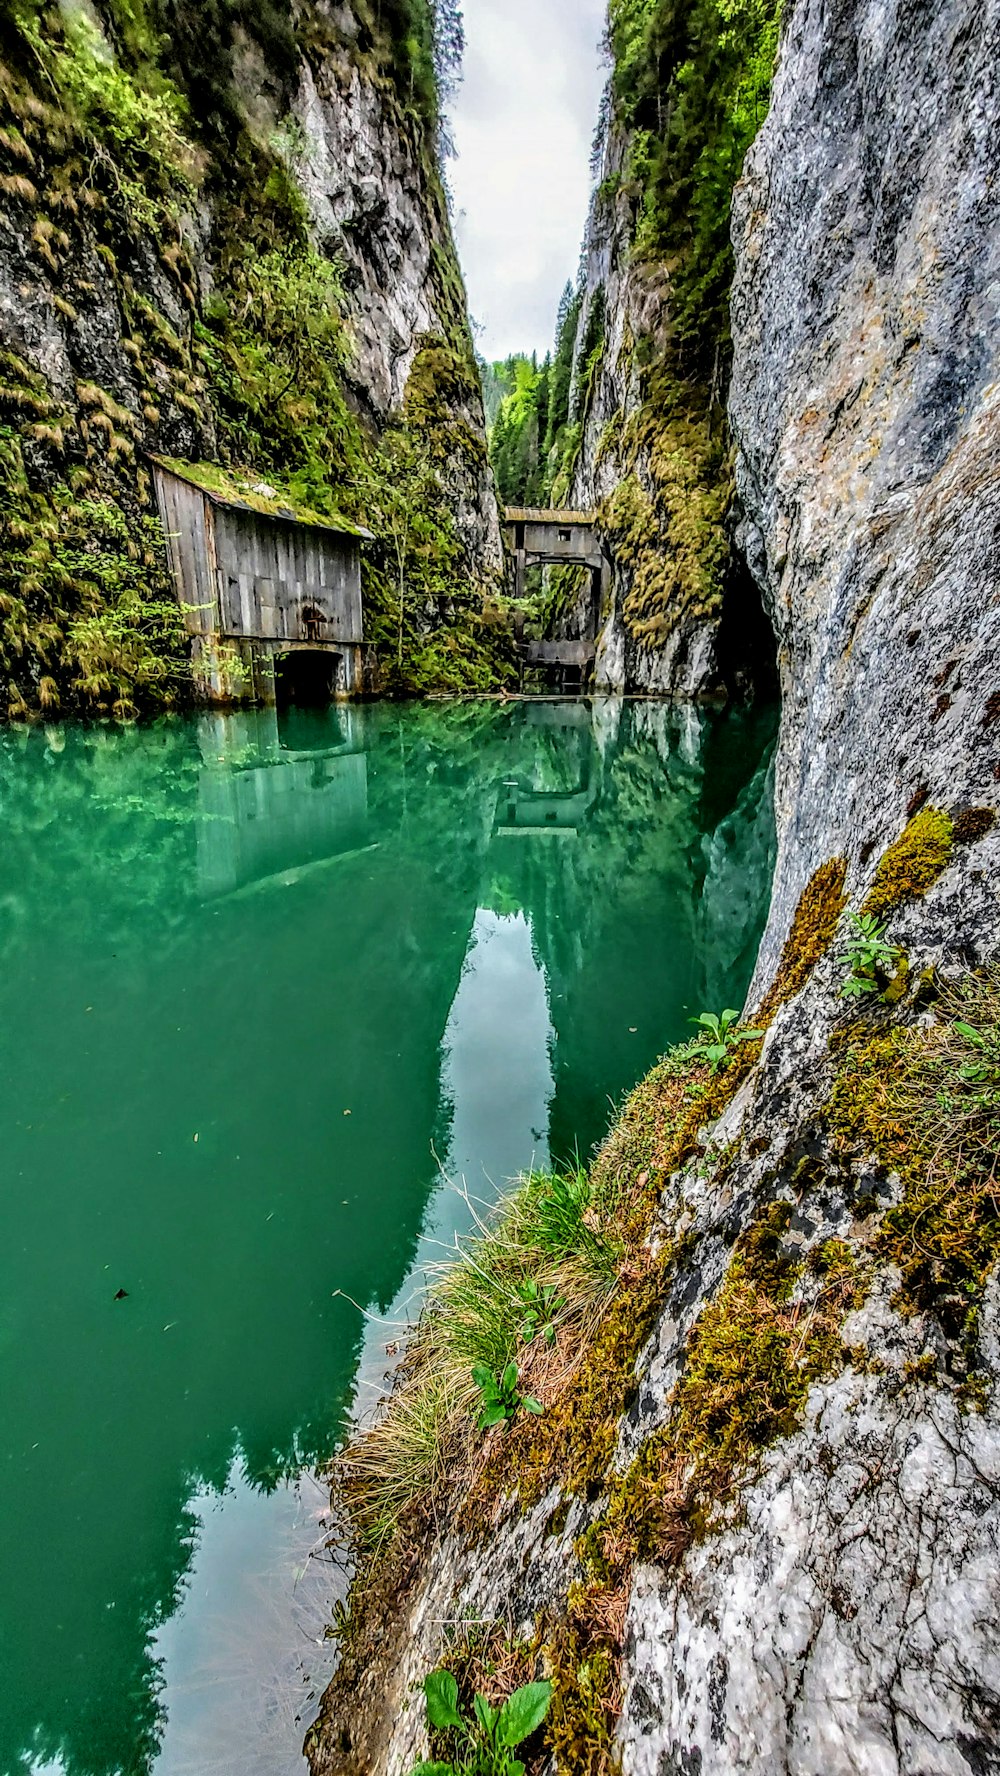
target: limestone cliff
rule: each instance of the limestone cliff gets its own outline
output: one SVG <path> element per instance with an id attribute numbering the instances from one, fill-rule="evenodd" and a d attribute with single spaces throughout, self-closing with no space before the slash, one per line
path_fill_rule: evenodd
<path id="1" fill-rule="evenodd" d="M 598 689 L 660 693 L 684 699 L 722 689 L 717 650 L 727 544 L 722 526 L 727 494 L 721 459 L 722 406 L 716 390 L 714 431 L 698 419 L 681 421 L 692 454 L 678 464 L 676 438 L 666 438 L 654 380 L 670 353 L 670 279 L 659 258 L 634 259 L 635 195 L 626 176 L 633 145 L 630 133 L 613 120 L 607 132 L 583 253 L 585 282 L 577 336 L 573 399 L 580 415 L 577 451 L 566 496 L 568 505 L 597 509 L 612 564 L 609 599 L 600 613 L 595 679 Z M 574 629 L 573 613 L 562 613 L 555 630 Z M 687 499 L 702 509 L 686 511 Z"/>
<path id="2" fill-rule="evenodd" d="M 483 626 L 483 600 L 501 563 L 496 513 L 485 455 L 481 399 L 439 167 L 433 11 L 421 0 L 380 7 L 316 4 L 202 7 L 23 1 L 5 11 L 0 68 L 0 466 L 4 486 L 0 700 L 14 714 L 31 708 L 118 707 L 120 713 L 183 695 L 184 670 L 143 459 L 147 451 L 238 466 L 309 508 L 359 518 L 382 538 L 367 562 L 368 633 L 419 682 L 491 673 L 492 630 Z M 408 573 L 403 621 L 397 611 L 400 552 Z"/>
<path id="3" fill-rule="evenodd" d="M 610 593 L 600 619 L 596 672 L 597 686 L 685 697 L 770 688 L 773 670 L 770 636 L 730 525 L 733 486 L 725 407 L 731 352 L 727 300 L 731 266 L 727 219 L 733 182 L 766 107 L 779 8 L 770 0 L 751 5 L 677 7 L 664 0 L 649 8 L 618 0 L 610 8 L 609 37 L 612 67 L 595 148 L 595 187 L 584 245 L 569 436 L 563 484 L 569 504 L 596 508 L 612 567 Z"/>
<path id="4" fill-rule="evenodd" d="M 555 1691 L 532 1767 L 674 1776 L 978 1776 L 1000 1769 L 1000 1227 L 994 1195 L 1000 1138 L 1000 975 L 998 968 L 1000 642 L 998 449 L 1000 10 L 994 1 L 788 0 L 771 108 L 735 194 L 732 396 L 741 543 L 774 615 L 785 706 L 777 765 L 779 860 L 770 920 L 748 1006 L 754 1034 L 713 1073 L 694 1050 L 675 1051 L 634 1094 L 590 1172 L 589 1231 L 631 1229 L 610 1299 L 565 1373 L 529 1368 L 546 1414 L 477 1442 L 449 1429 L 452 1483 L 435 1482 L 359 1598 L 342 1670 L 311 1748 L 314 1769 L 405 1772 L 427 1743 L 417 1683 L 439 1661 L 495 1697 L 523 1676 L 549 1674 Z M 850 914 L 870 919 L 867 951 Z"/>

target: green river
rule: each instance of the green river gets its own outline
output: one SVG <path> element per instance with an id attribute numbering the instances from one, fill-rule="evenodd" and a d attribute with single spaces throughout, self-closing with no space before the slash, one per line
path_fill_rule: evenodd
<path id="1" fill-rule="evenodd" d="M 765 914 L 773 862 L 772 711 L 723 715 L 611 700 L 361 707 L 175 719 L 142 730 L 53 726 L 0 731 L 0 1107 L 3 1167 L 0 1338 L 4 1438 L 0 1474 L 0 1771 L 3 1776 L 282 1776 L 305 1769 L 298 1747 L 332 1663 L 326 1628 L 340 1581 L 323 1487 L 312 1475 L 380 1383 L 426 1264 L 470 1223 L 463 1195 L 492 1201 L 518 1169 L 586 1154 L 605 1129 L 611 1107 L 702 1009 L 742 1004 Z"/>

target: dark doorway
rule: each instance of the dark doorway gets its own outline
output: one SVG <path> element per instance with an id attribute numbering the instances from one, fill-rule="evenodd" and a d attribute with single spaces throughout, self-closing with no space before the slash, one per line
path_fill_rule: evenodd
<path id="1" fill-rule="evenodd" d="M 289 708 L 326 708 L 334 698 L 341 656 L 331 652 L 301 649 L 277 657 L 275 663 L 275 699 L 279 713 Z"/>

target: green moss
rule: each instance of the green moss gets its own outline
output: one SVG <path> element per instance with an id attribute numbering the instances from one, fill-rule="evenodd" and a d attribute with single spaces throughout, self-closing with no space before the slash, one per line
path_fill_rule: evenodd
<path id="1" fill-rule="evenodd" d="M 443 338 L 431 336 L 422 339 L 412 365 L 404 397 L 404 410 L 408 423 L 420 433 L 432 458 L 442 464 L 457 456 L 463 459 L 475 472 L 485 468 L 487 457 L 485 441 L 467 417 L 478 403 L 478 384 L 465 355 Z"/>
<path id="2" fill-rule="evenodd" d="M 552 1704 L 545 1728 L 545 1742 L 558 1770 L 569 1776 L 613 1776 L 619 1767 L 615 1736 L 622 1703 L 621 1646 L 603 1620 L 594 1620 L 594 1610 L 606 1602 L 604 1593 L 577 1586 L 571 1594 L 566 1618 L 553 1633 L 547 1651 L 553 1684 Z"/>
<path id="3" fill-rule="evenodd" d="M 967 1369 L 974 1361 L 975 1318 L 988 1277 L 1000 1256 L 1000 1215 L 995 1194 L 996 1153 L 1000 1147 L 1000 986 L 995 972 L 986 972 L 942 993 L 934 1024 L 851 1035 L 842 1045 L 828 1117 L 835 1142 L 847 1159 L 874 1154 L 887 1173 L 900 1179 L 901 1199 L 886 1212 L 872 1241 L 875 1256 L 899 1269 L 901 1280 L 897 1303 L 904 1311 L 934 1313 L 953 1345 L 953 1362 Z M 960 1026 L 977 1032 L 971 1041 Z"/>
<path id="4" fill-rule="evenodd" d="M 947 813 L 932 807 L 924 807 L 911 818 L 901 836 L 884 854 L 877 868 L 873 884 L 864 902 L 863 912 L 883 919 L 907 901 L 925 896 L 944 871 L 950 859 L 954 840 L 952 820 Z"/>
<path id="5" fill-rule="evenodd" d="M 690 1335 L 683 1371 L 672 1395 L 667 1425 L 647 1441 L 629 1472 L 613 1485 L 607 1510 L 589 1539 L 606 1576 L 633 1559 L 677 1560 L 694 1538 L 710 1530 L 740 1482 L 755 1469 L 764 1451 L 799 1423 L 811 1386 L 843 1361 L 839 1332 L 845 1315 L 860 1297 L 854 1254 L 840 1242 L 826 1242 L 806 1265 L 785 1255 L 781 1242 L 792 1209 L 782 1200 L 765 1209 L 738 1243 L 720 1291 L 702 1311 Z"/>
<path id="6" fill-rule="evenodd" d="M 607 1475 L 620 1421 L 636 1392 L 636 1363 L 665 1299 L 671 1272 L 685 1259 L 685 1243 L 679 1240 L 653 1257 L 647 1244 L 664 1180 L 700 1151 L 699 1132 L 717 1119 L 756 1060 L 748 1044 L 715 1076 L 683 1047 L 668 1055 L 628 1098 L 590 1173 L 597 1212 L 610 1217 L 626 1248 L 616 1293 L 591 1334 L 571 1381 L 539 1419 L 516 1429 L 505 1445 L 502 1462 L 483 1477 L 486 1489 L 516 1489 L 525 1508 L 535 1503 L 554 1482 L 568 1495 L 584 1494 Z"/>
<path id="7" fill-rule="evenodd" d="M 598 521 L 616 563 L 627 575 L 621 612 L 627 629 L 644 648 L 659 649 L 680 624 L 713 618 L 721 609 L 723 574 L 729 550 L 723 526 L 731 495 L 730 465 L 697 390 L 682 385 L 659 358 L 641 373 L 641 406 L 602 440 L 603 455 L 613 449 L 623 478 L 598 510 Z"/>
<path id="8" fill-rule="evenodd" d="M 189 463 L 175 458 L 159 457 L 154 459 L 177 475 L 225 501 L 270 517 L 289 518 L 302 523 L 334 528 L 346 534 L 361 535 L 360 527 L 338 515 L 316 513 L 293 498 L 276 492 L 273 496 L 261 491 L 260 484 L 236 470 L 223 468 L 214 463 Z"/>
<path id="9" fill-rule="evenodd" d="M 625 1606 L 635 1562 L 675 1563 L 695 1539 L 714 1529 L 740 1483 L 755 1472 L 766 1449 L 800 1423 L 811 1386 L 847 1360 L 840 1336 L 844 1318 L 862 1294 L 854 1254 L 843 1241 L 827 1240 L 803 1262 L 788 1254 L 783 1243 L 792 1208 L 779 1199 L 762 1210 L 737 1244 L 719 1293 L 702 1311 L 690 1335 L 682 1373 L 670 1399 L 666 1425 L 647 1439 L 628 1472 L 612 1477 L 606 1505 L 576 1546 L 585 1581 L 571 1592 L 565 1622 L 552 1642 L 556 1689 L 553 1711 L 558 1766 L 599 1773 L 609 1769 L 621 1694 L 621 1664 Z"/>
<path id="10" fill-rule="evenodd" d="M 774 979 L 752 1021 L 757 1026 L 768 1026 L 781 1006 L 795 997 L 810 977 L 817 963 L 830 947 L 847 901 L 845 889 L 847 870 L 846 859 L 839 857 L 827 861 L 814 872 L 800 898 Z"/>

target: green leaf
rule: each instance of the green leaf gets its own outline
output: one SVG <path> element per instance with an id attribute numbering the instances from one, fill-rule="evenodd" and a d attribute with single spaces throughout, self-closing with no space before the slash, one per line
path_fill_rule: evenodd
<path id="1" fill-rule="evenodd" d="M 516 1362 L 510 1362 L 504 1370 L 501 1380 L 501 1386 L 504 1391 L 512 1391 L 517 1388 L 518 1376 L 518 1368 Z"/>
<path id="2" fill-rule="evenodd" d="M 455 1766 L 451 1763 L 439 1762 L 423 1762 L 413 1767 L 408 1776 L 456 1776 Z"/>
<path id="3" fill-rule="evenodd" d="M 501 1422 L 505 1422 L 508 1416 L 508 1410 L 502 1403 L 486 1407 L 480 1414 L 477 1422 L 479 1429 L 486 1430 Z"/>
<path id="4" fill-rule="evenodd" d="M 981 1032 L 966 1023 L 958 1021 L 954 1025 L 955 1030 L 968 1041 L 980 1048 L 985 1048 L 985 1040 Z"/>
<path id="5" fill-rule="evenodd" d="M 503 1705 L 497 1725 L 497 1738 L 499 1743 L 510 1748 L 517 1747 L 535 1731 L 545 1718 L 549 1709 L 553 1686 L 547 1681 L 527 1685 L 514 1692 Z"/>
<path id="6" fill-rule="evenodd" d="M 529 1413 L 535 1415 L 542 1415 L 544 1410 L 543 1406 L 534 1398 L 530 1396 L 524 1396 L 521 1402 L 522 1407 Z"/>
<path id="7" fill-rule="evenodd" d="M 483 1734 L 488 1740 L 492 1738 L 498 1716 L 497 1712 L 478 1691 L 474 1698 L 474 1710 Z"/>
<path id="8" fill-rule="evenodd" d="M 453 1674 L 443 1669 L 438 1669 L 427 1676 L 424 1682 L 428 1722 L 435 1729 L 462 1728 L 464 1724 L 458 1710 L 458 1684 Z"/>
<path id="9" fill-rule="evenodd" d="M 488 1367 L 481 1365 L 477 1365 L 471 1370 L 472 1379 L 481 1390 L 495 1389 L 495 1378 L 492 1371 Z"/>

